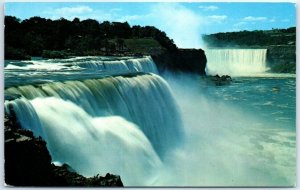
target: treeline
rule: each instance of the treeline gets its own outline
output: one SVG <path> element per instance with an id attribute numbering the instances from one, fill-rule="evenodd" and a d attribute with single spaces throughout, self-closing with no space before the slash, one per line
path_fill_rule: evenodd
<path id="1" fill-rule="evenodd" d="M 291 27 L 286 29 L 259 30 L 253 31 L 228 32 L 224 33 L 219 33 L 207 35 L 202 36 L 203 39 L 207 46 L 211 48 L 262 48 L 267 49 L 267 63 L 270 68 L 272 72 L 285 73 L 296 73 L 296 27 Z"/>
<path id="2" fill-rule="evenodd" d="M 5 59 L 21 59 L 30 56 L 40 56 L 43 54 L 50 57 L 52 53 L 59 55 L 62 52 L 68 52 L 74 54 L 80 55 L 84 52 L 92 51 L 97 52 L 123 52 L 127 50 L 124 41 L 126 39 L 139 38 L 152 38 L 160 43 L 160 45 L 167 50 L 171 51 L 178 50 L 172 39 L 168 38 L 167 34 L 152 26 L 146 26 L 144 27 L 136 25 L 131 27 L 127 22 L 113 22 L 105 21 L 101 23 L 92 19 L 81 20 L 76 18 L 71 21 L 63 18 L 56 20 L 47 19 L 39 17 L 33 17 L 22 21 L 16 17 L 10 16 L 5 16 Z"/>
<path id="3" fill-rule="evenodd" d="M 296 27 L 290 27 L 292 28 L 284 29 L 278 29 L 268 30 L 262 31 L 264 30 L 249 31 L 231 32 L 211 34 L 209 35 L 203 35 L 202 37 L 203 39 L 209 47 L 215 47 L 250 46 L 259 46 L 282 45 L 295 45 L 296 41 Z"/>

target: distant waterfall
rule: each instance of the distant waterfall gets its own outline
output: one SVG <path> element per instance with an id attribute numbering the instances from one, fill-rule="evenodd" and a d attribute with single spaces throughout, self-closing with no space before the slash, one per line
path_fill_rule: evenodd
<path id="1" fill-rule="evenodd" d="M 66 101 L 70 101 L 83 109 L 91 117 L 96 117 L 119 116 L 123 117 L 127 120 L 136 124 L 143 132 L 150 141 L 152 145 L 159 155 L 163 155 L 168 148 L 179 142 L 182 135 L 181 126 L 181 120 L 174 100 L 168 85 L 160 76 L 147 74 L 133 77 L 111 77 L 100 79 L 91 79 L 80 81 L 72 81 L 49 83 L 35 86 L 31 85 L 12 87 L 5 90 L 5 93 L 12 94 L 19 94 L 28 99 L 31 104 L 20 102 L 17 100 L 10 104 L 16 111 L 21 110 L 17 114 L 18 118 L 23 126 L 38 128 L 38 121 L 34 126 L 28 114 L 33 112 L 23 111 L 24 107 L 36 107 L 31 103 L 37 98 L 54 97 Z M 53 125 L 57 125 L 61 120 L 52 120 Z M 60 104 L 54 104 L 58 107 L 63 106 Z M 37 117 L 33 113 L 31 117 Z"/>
<path id="2" fill-rule="evenodd" d="M 235 76 L 244 75 L 248 75 L 260 73 L 267 71 L 266 60 L 267 49 L 208 49 L 204 51 L 208 59 L 207 68 L 208 73 L 213 75 L 217 74 L 222 75 L 231 75 Z"/>

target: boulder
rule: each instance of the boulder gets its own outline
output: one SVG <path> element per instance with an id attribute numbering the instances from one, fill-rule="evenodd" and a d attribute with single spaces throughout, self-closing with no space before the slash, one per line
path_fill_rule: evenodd
<path id="1" fill-rule="evenodd" d="M 230 84 L 232 82 L 232 78 L 228 75 L 222 75 L 221 78 L 218 74 L 214 76 L 210 76 L 204 77 L 204 81 L 205 79 L 208 83 L 212 83 L 216 85 L 217 86 L 221 86 Z"/>

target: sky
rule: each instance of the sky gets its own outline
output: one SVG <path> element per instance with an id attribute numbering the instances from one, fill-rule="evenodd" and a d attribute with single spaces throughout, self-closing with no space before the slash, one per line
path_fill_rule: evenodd
<path id="1" fill-rule="evenodd" d="M 62 17 L 72 21 L 76 17 L 82 20 L 89 18 L 98 20 L 99 22 L 110 21 L 128 22 L 131 26 L 136 25 L 144 26 L 149 25 L 154 26 L 166 32 L 168 36 L 174 40 L 178 47 L 187 48 L 197 48 L 202 46 L 201 35 L 222 32 L 226 32 L 246 30 L 266 30 L 274 28 L 286 28 L 296 26 L 296 8 L 294 3 L 280 3 L 270 2 L 266 3 L 256 2 L 257 3 L 249 2 L 229 2 L 213 2 L 209 3 L 197 2 L 168 2 L 164 3 L 152 2 L 128 2 L 124 3 L 112 2 L 85 2 L 87 3 L 71 2 L 66 3 L 60 2 L 50 2 L 46 3 L 30 2 L 7 2 L 5 6 L 4 14 L 17 17 L 23 20 L 35 16 L 39 16 L 44 18 L 57 19 Z"/>

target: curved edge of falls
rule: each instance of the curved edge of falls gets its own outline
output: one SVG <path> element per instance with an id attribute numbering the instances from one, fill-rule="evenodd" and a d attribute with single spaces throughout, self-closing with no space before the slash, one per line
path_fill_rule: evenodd
<path id="1" fill-rule="evenodd" d="M 266 61 L 267 49 L 205 49 L 205 53 L 207 57 L 207 72 L 212 75 L 216 75 L 216 74 L 220 75 L 243 76 L 247 76 L 251 75 L 264 73 L 268 70 Z"/>
<path id="2" fill-rule="evenodd" d="M 81 81 L 72 81 L 48 83 L 37 85 L 27 85 L 7 88 L 4 93 L 21 95 L 21 98 L 5 102 L 6 113 L 14 111 L 18 120 L 23 128 L 32 130 L 36 136 L 42 136 L 46 141 L 51 155 L 54 160 L 63 163 L 67 163 L 80 173 L 91 176 L 97 173 L 107 172 L 120 174 L 127 184 L 134 184 L 138 181 L 143 182 L 145 177 L 150 176 L 160 164 L 165 154 L 178 145 L 183 137 L 183 132 L 180 115 L 175 101 L 169 86 L 162 78 L 154 74 L 146 74 L 132 77 L 117 76 L 100 79 L 89 79 Z"/>

